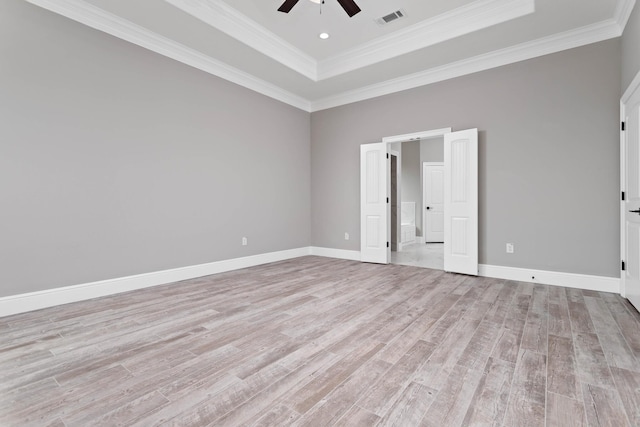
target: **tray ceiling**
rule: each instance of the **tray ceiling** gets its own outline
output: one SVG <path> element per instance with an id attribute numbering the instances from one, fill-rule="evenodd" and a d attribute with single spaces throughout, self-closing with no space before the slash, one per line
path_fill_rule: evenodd
<path id="1" fill-rule="evenodd" d="M 414 87 L 619 36 L 636 1 L 630 0 L 356 0 L 363 11 L 350 19 L 335 0 L 326 0 L 324 5 L 302 0 L 287 14 L 276 11 L 283 0 L 84 0 L 26 0 L 49 10 L 308 111 L 314 111 Z M 384 25 L 377 24 L 376 19 L 400 9 L 405 17 Z M 329 40 L 321 40 L 317 35 L 322 32 L 330 34 Z"/>

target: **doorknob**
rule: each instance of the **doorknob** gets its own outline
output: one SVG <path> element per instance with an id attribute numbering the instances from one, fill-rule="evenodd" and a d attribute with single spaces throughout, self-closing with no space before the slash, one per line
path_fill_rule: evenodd
<path id="1" fill-rule="evenodd" d="M 432 209 L 428 206 L 425 208 L 428 210 Z M 639 211 L 639 213 L 640 213 L 640 212 Z"/>
<path id="2" fill-rule="evenodd" d="M 640 214 L 640 209 L 636 209 L 638 210 L 631 210 L 628 212 L 632 213 L 636 213 Z"/>

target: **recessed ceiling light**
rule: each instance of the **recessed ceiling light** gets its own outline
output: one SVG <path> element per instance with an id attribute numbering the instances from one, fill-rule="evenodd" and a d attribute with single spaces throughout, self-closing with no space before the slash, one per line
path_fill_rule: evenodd
<path id="1" fill-rule="evenodd" d="M 319 34 L 319 38 L 325 40 L 323 39 L 328 39 L 330 37 L 328 33 L 324 32 Z"/>

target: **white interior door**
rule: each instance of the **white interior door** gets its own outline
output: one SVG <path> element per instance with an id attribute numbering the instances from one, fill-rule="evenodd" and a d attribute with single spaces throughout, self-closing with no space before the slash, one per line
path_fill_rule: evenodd
<path id="1" fill-rule="evenodd" d="M 388 236 L 388 211 L 388 172 L 387 143 L 361 144 L 361 261 L 367 262 L 388 264 L 389 243 Z"/>
<path id="2" fill-rule="evenodd" d="M 622 250 L 625 263 L 625 270 L 622 275 L 622 283 L 624 294 L 635 307 L 640 310 L 640 86 L 636 86 L 623 96 L 623 120 L 625 124 L 625 130 L 622 134 L 622 186 L 625 196 L 621 204 L 622 208 Z"/>
<path id="3" fill-rule="evenodd" d="M 473 275 L 478 275 L 478 135 L 477 128 L 444 134 L 444 271 Z"/>
<path id="4" fill-rule="evenodd" d="M 439 242 L 444 242 L 444 163 L 425 163 L 423 165 L 423 199 L 424 219 L 423 224 L 426 243 Z"/>

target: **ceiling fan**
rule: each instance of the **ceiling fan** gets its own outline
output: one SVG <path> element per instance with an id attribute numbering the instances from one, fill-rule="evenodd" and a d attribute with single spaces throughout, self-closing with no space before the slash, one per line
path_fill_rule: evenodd
<path id="1" fill-rule="evenodd" d="M 355 2 L 354 0 L 337 0 L 338 2 L 349 16 L 352 17 L 356 14 L 360 12 L 361 10 Z M 278 11 L 282 12 L 287 13 L 297 4 L 299 0 L 285 0 L 278 10 Z M 320 0 L 310 0 L 316 3 L 320 3 Z"/>

